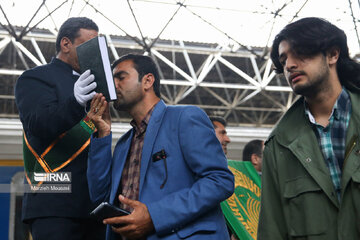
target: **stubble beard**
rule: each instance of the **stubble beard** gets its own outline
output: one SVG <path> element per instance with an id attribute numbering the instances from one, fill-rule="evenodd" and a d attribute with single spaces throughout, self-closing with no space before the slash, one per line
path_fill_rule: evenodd
<path id="1" fill-rule="evenodd" d="M 114 103 L 114 105 L 113 105 L 116 110 L 121 111 L 126 111 L 128 107 L 127 104 L 123 103 L 122 99 L 120 99 L 118 98 Z"/>
<path id="2" fill-rule="evenodd" d="M 118 99 L 114 102 L 114 108 L 119 111 L 124 111 L 128 112 L 137 104 L 143 99 L 143 96 L 141 94 L 137 94 L 137 95 L 132 97 L 132 99 L 130 99 L 126 100 L 123 96 L 119 97 L 118 95 Z"/>
<path id="3" fill-rule="evenodd" d="M 322 68 L 318 70 L 320 71 L 315 76 L 311 78 L 306 74 L 308 78 L 308 82 L 305 82 L 307 83 L 301 85 L 299 84 L 296 86 L 291 85 L 291 87 L 296 94 L 307 97 L 313 97 L 317 95 L 320 92 L 327 88 L 327 83 L 329 79 L 330 73 L 329 69 L 324 65 L 322 65 Z"/>

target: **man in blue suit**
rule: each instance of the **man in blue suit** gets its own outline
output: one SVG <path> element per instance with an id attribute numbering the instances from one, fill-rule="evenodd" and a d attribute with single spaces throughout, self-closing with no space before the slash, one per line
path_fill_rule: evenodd
<path id="1" fill-rule="evenodd" d="M 92 99 L 90 117 L 99 131 L 92 136 L 88 162 L 88 170 L 87 174 L 91 199 L 96 202 L 106 201 L 132 211 L 130 215 L 105 219 L 103 223 L 108 224 L 107 239 L 117 239 L 121 236 L 127 239 L 217 239 L 229 239 L 224 218 L 219 203 L 228 198 L 234 191 L 234 178 L 227 166 L 226 158 L 214 132 L 212 124 L 206 114 L 199 108 L 192 106 L 166 106 L 160 98 L 160 81 L 156 67 L 152 59 L 146 56 L 129 54 L 122 57 L 113 63 L 113 72 L 118 99 L 114 102 L 114 106 L 117 110 L 126 111 L 134 118 L 130 124 L 134 127 L 120 138 L 112 155 L 111 150 L 111 123 L 108 104 L 100 93 Z"/>

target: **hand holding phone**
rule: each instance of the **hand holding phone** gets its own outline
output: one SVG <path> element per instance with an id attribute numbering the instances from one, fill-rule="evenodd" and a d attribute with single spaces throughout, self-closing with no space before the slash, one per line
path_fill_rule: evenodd
<path id="1" fill-rule="evenodd" d="M 101 221 L 102 221 L 107 218 L 111 218 L 114 217 L 127 215 L 132 214 L 128 211 L 110 204 L 107 202 L 102 202 L 101 204 L 90 213 L 90 215 Z"/>

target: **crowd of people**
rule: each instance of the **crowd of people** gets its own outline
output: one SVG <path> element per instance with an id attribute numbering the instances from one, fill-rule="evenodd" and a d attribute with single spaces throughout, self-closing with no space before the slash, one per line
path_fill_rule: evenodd
<path id="1" fill-rule="evenodd" d="M 219 204 L 234 193 L 234 176 L 227 164 L 228 145 L 231 141 L 226 130 L 226 120 L 218 116 L 209 116 L 200 108 L 193 106 L 168 106 L 161 98 L 159 73 L 151 56 L 128 54 L 115 60 L 111 67 L 118 99 L 113 102 L 115 110 L 127 112 L 132 118 L 131 129 L 117 140 L 113 150 L 109 103 L 101 93 L 96 93 L 95 77 L 89 70 L 81 73 L 75 48 L 98 35 L 99 28 L 89 17 L 68 18 L 60 28 L 56 42 L 56 55 L 48 64 L 25 71 L 16 82 L 15 97 L 24 131 L 24 161 L 25 171 L 29 184 L 33 183 L 30 178 L 35 171 L 51 172 L 62 171 L 71 173 L 72 193 L 46 193 L 26 192 L 23 201 L 22 220 L 29 225 L 33 240 L 52 239 L 150 239 L 209 239 L 219 240 L 236 238 L 229 230 Z M 242 160 L 250 162 L 261 177 L 261 207 L 257 236 L 259 240 L 324 239 L 354 240 L 360 238 L 360 205 L 355 203 L 360 199 L 359 123 L 360 115 L 355 106 L 360 99 L 360 65 L 350 58 L 345 35 L 343 31 L 328 21 L 318 18 L 304 18 L 288 25 L 276 36 L 271 49 L 271 57 L 277 73 L 284 75 L 293 91 L 300 97 L 285 114 L 273 130 L 267 140 L 255 139 L 244 145 Z M 129 215 L 106 218 L 101 222 L 89 217 L 89 213 L 103 201 L 129 211 Z"/>

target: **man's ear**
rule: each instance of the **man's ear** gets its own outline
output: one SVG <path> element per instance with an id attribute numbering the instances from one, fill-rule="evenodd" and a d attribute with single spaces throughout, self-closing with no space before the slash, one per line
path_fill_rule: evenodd
<path id="1" fill-rule="evenodd" d="M 340 49 L 337 47 L 333 47 L 327 51 L 327 57 L 330 65 L 331 64 L 336 64 L 339 58 L 340 53 Z"/>
<path id="2" fill-rule="evenodd" d="M 145 75 L 144 76 L 142 80 L 145 91 L 147 91 L 152 88 L 155 81 L 155 78 L 153 74 L 151 73 L 149 73 Z"/>
<path id="3" fill-rule="evenodd" d="M 254 152 L 251 156 L 251 161 L 253 165 L 257 165 L 258 163 L 258 157 Z"/>
<path id="4" fill-rule="evenodd" d="M 64 53 L 68 53 L 70 50 L 71 45 L 72 47 L 72 43 L 69 38 L 65 37 L 63 37 L 60 42 L 60 47 L 62 52 Z"/>

